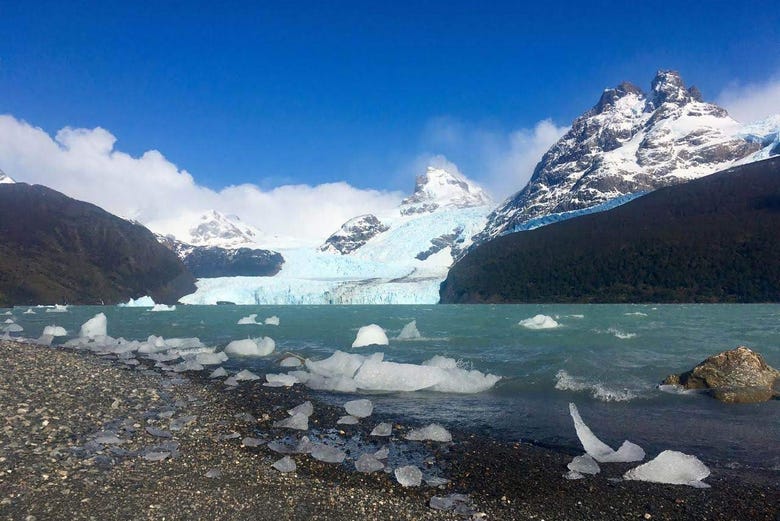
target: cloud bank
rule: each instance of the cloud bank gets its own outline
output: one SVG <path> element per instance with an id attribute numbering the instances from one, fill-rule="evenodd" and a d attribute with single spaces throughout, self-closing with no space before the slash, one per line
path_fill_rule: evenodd
<path id="1" fill-rule="evenodd" d="M 723 90 L 717 98 L 717 103 L 727 109 L 732 116 L 739 121 L 745 123 L 765 118 L 771 115 L 780 114 L 780 73 L 771 79 L 764 82 L 747 84 L 734 83 Z"/>
<path id="2" fill-rule="evenodd" d="M 158 151 L 152 150 L 135 157 L 115 149 L 117 138 L 105 129 L 63 128 L 53 137 L 43 130 L 9 115 L 0 115 L 0 168 L 18 181 L 45 185 L 78 199 L 94 203 L 112 213 L 139 221 L 159 233 L 175 233 L 182 221 L 193 220 L 200 214 L 211 209 L 240 216 L 242 220 L 270 234 L 297 238 L 306 243 L 317 244 L 355 215 L 392 209 L 401 201 L 402 193 L 358 189 L 343 182 L 329 183 L 318 185 L 287 185 L 264 191 L 252 184 L 232 186 L 216 191 L 198 185 L 192 175 L 169 161 Z"/>
<path id="3" fill-rule="evenodd" d="M 482 184 L 499 201 L 523 188 L 530 178 L 536 165 L 547 150 L 567 131 L 569 127 L 559 126 L 549 119 L 539 121 L 531 128 L 523 128 L 505 132 L 467 124 L 461 121 L 448 117 L 433 119 L 427 126 L 423 140 L 425 146 L 438 152 L 423 154 L 418 161 L 425 162 L 442 153 L 462 167 L 470 177 Z"/>

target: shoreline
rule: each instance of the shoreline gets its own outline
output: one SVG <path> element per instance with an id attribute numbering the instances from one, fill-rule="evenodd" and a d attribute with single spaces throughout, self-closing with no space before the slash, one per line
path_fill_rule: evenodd
<path id="1" fill-rule="evenodd" d="M 525 443 L 511 443 L 453 430 L 453 444 L 403 441 L 402 434 L 419 425 L 395 425 L 390 443 L 396 451 L 415 450 L 450 482 L 436 487 L 403 488 L 390 473 L 356 473 L 352 460 L 379 419 L 373 416 L 356 425 L 335 425 L 343 409 L 317 401 L 306 388 L 267 388 L 258 381 L 241 383 L 237 390 L 224 390 L 224 385 L 199 373 L 161 374 L 144 364 L 127 365 L 111 357 L 11 341 L 0 341 L 0 408 L 5 422 L 0 450 L 0 519 L 163 519 L 405 519 L 512 519 L 579 520 L 666 519 L 776 519 L 780 502 L 779 474 L 749 477 L 727 469 L 713 469 L 708 489 L 614 480 L 634 464 L 603 464 L 601 474 L 572 482 L 563 478 L 571 454 Z M 343 465 L 322 463 L 307 455 L 292 455 L 298 466 L 295 472 L 283 475 L 270 466 L 282 456 L 265 446 L 243 447 L 243 437 L 257 437 L 265 442 L 302 433 L 272 427 L 273 422 L 287 417 L 286 410 L 308 400 L 315 404 L 310 426 L 312 432 L 356 442 Z M 430 509 L 429 498 L 453 493 L 469 494 L 470 516 Z M 178 431 L 165 430 L 172 419 L 197 417 Z M 97 445 L 94 435 L 114 433 L 120 442 Z M 152 452 L 171 452 L 173 457 L 154 462 L 144 458 Z M 170 437 L 153 436 L 146 427 L 166 432 Z"/>

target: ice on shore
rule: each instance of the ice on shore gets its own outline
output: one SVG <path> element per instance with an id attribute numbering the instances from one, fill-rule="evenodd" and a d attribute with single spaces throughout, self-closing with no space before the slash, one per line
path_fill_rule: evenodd
<path id="1" fill-rule="evenodd" d="M 288 456 L 285 456 L 272 464 L 272 467 L 282 473 L 294 472 L 297 468 L 294 460 Z"/>
<path id="2" fill-rule="evenodd" d="M 198 363 L 204 365 L 217 365 L 228 360 L 227 355 L 223 352 L 202 352 L 192 355 L 184 355 L 185 358 L 192 357 L 194 356 L 194 360 Z"/>
<path id="3" fill-rule="evenodd" d="M 7 324 L 13 324 L 14 322 L 15 321 L 11 318 L 7 319 L 6 319 L 4 323 Z"/>
<path id="4" fill-rule="evenodd" d="M 280 361 L 279 365 L 282 367 L 287 368 L 300 367 L 303 363 L 299 357 L 295 356 L 287 356 Z"/>
<path id="5" fill-rule="evenodd" d="M 367 399 L 359 399 L 346 402 L 344 406 L 345 411 L 352 416 L 359 418 L 365 418 L 371 415 L 373 411 L 373 403 Z"/>
<path id="6" fill-rule="evenodd" d="M 384 464 L 380 461 L 373 455 L 369 454 L 362 454 L 355 462 L 355 467 L 358 472 L 365 473 L 370 473 L 378 471 L 384 469 Z"/>
<path id="7" fill-rule="evenodd" d="M 371 324 L 359 328 L 355 339 L 352 345 L 353 348 L 359 347 L 363 347 L 371 345 L 388 345 L 389 341 L 383 328 L 375 324 Z"/>
<path id="8" fill-rule="evenodd" d="M 421 485 L 422 479 L 422 473 L 419 468 L 413 465 L 400 467 L 395 469 L 394 474 L 398 482 L 404 487 L 417 487 Z"/>
<path id="9" fill-rule="evenodd" d="M 594 475 L 600 472 L 600 468 L 597 462 L 588 454 L 574 457 L 572 461 L 567 466 L 570 471 L 582 474 L 587 474 Z"/>
<path id="10" fill-rule="evenodd" d="M 624 441 L 620 448 L 616 451 L 601 441 L 590 429 L 583 421 L 575 404 L 570 402 L 569 407 L 577 435 L 581 442 L 585 451 L 597 461 L 602 463 L 609 462 L 628 462 L 641 461 L 645 456 L 644 450 L 639 446 L 629 441 Z"/>
<path id="11" fill-rule="evenodd" d="M 659 483 L 685 485 L 700 488 L 710 488 L 708 484 L 701 481 L 710 475 L 710 469 L 695 456 L 682 453 L 677 451 L 665 450 L 652 460 L 626 472 L 623 477 L 627 480 L 635 480 Z"/>
<path id="12" fill-rule="evenodd" d="M 557 328 L 560 324 L 551 317 L 543 314 L 538 314 L 533 317 L 520 321 L 518 324 L 528 329 L 536 330 Z"/>
<path id="13" fill-rule="evenodd" d="M 68 306 L 66 305 L 60 305 L 56 304 L 52 307 L 47 307 L 46 310 L 47 313 L 55 313 L 68 312 Z"/>
<path id="14" fill-rule="evenodd" d="M 176 306 L 174 305 L 156 304 L 154 304 L 150 311 L 155 312 L 161 312 L 174 311 L 176 310 Z"/>
<path id="15" fill-rule="evenodd" d="M 389 447 L 386 446 L 379 449 L 373 454 L 375 458 L 379 459 L 380 460 L 387 459 L 389 456 Z"/>
<path id="16" fill-rule="evenodd" d="M 279 421 L 273 422 L 273 427 L 281 428 L 285 428 L 299 430 L 308 430 L 308 422 L 309 416 L 305 414 L 299 412 L 299 413 L 294 414 L 289 417 Z"/>
<path id="17" fill-rule="evenodd" d="M 465 393 L 478 393 L 493 387 L 501 377 L 483 373 L 479 371 L 460 368 L 455 360 L 444 357 L 435 357 L 421 365 L 403 363 L 385 362 L 383 352 L 367 356 L 336 351 L 332 356 L 321 361 L 306 360 L 305 364 L 307 371 L 296 371 L 292 373 L 303 383 L 312 389 L 345 392 L 354 392 L 359 389 L 369 391 L 407 391 L 428 390 L 442 392 Z"/>
<path id="18" fill-rule="evenodd" d="M 250 314 L 249 316 L 243 317 L 238 320 L 237 325 L 255 325 L 260 324 L 256 321 L 257 315 L 258 314 Z"/>
<path id="19" fill-rule="evenodd" d="M 282 373 L 276 374 L 266 374 L 266 382 L 262 385 L 269 387 L 290 387 L 300 382 L 297 377 L 293 375 Z"/>
<path id="20" fill-rule="evenodd" d="M 4 331 L 10 333 L 18 333 L 24 331 L 23 327 L 15 323 L 11 323 L 9 324 L 3 328 Z"/>
<path id="21" fill-rule="evenodd" d="M 235 375 L 234 376 L 237 381 L 249 381 L 256 380 L 260 379 L 260 377 L 248 369 L 244 369 Z"/>
<path id="22" fill-rule="evenodd" d="M 230 376 L 224 381 L 224 385 L 230 387 L 235 387 L 239 385 L 239 383 L 235 376 Z"/>
<path id="23" fill-rule="evenodd" d="M 313 405 L 311 401 L 306 401 L 287 411 L 290 416 L 294 416 L 296 414 L 302 414 L 308 417 L 312 415 L 314 410 Z"/>
<path id="24" fill-rule="evenodd" d="M 265 317 L 264 324 L 267 325 L 273 325 L 277 326 L 280 324 L 280 320 L 278 316 L 271 316 L 266 318 Z"/>
<path id="25" fill-rule="evenodd" d="M 79 337 L 84 338 L 90 338 L 103 337 L 107 336 L 107 319 L 105 313 L 99 313 L 81 325 Z"/>
<path id="26" fill-rule="evenodd" d="M 249 437 L 244 437 L 242 440 L 242 446 L 247 447 L 256 447 L 261 445 L 265 442 L 263 440 L 259 438 Z"/>
<path id="27" fill-rule="evenodd" d="M 336 423 L 342 425 L 355 425 L 359 423 L 359 419 L 357 417 L 350 415 L 344 415 L 339 418 Z"/>
<path id="28" fill-rule="evenodd" d="M 392 435 L 392 424 L 387 422 L 380 423 L 371 431 L 370 436 L 379 436 L 384 437 Z"/>
<path id="29" fill-rule="evenodd" d="M 397 338 L 399 340 L 413 340 L 420 339 L 421 335 L 419 331 L 416 326 L 416 320 L 412 320 L 412 321 L 405 325 L 402 329 Z"/>
<path id="30" fill-rule="evenodd" d="M 165 460 L 171 456 L 171 452 L 165 451 L 150 451 L 144 453 L 142 457 L 147 461 L 156 462 Z"/>
<path id="31" fill-rule="evenodd" d="M 229 355 L 246 356 L 266 356 L 272 353 L 275 349 L 275 343 L 273 339 L 269 337 L 262 337 L 262 338 L 235 340 L 230 342 L 225 348 L 224 352 Z"/>
<path id="32" fill-rule="evenodd" d="M 327 463 L 342 463 L 346 457 L 346 454 L 342 451 L 340 449 L 323 444 L 318 444 L 313 446 L 311 452 L 311 456 L 315 459 Z"/>
<path id="33" fill-rule="evenodd" d="M 55 337 L 65 336 L 68 334 L 64 327 L 53 325 L 45 326 L 42 335 L 49 335 Z"/>
<path id="34" fill-rule="evenodd" d="M 413 441 L 425 441 L 448 442 L 452 442 L 452 437 L 449 431 L 440 425 L 433 423 L 425 427 L 414 429 L 405 435 L 405 439 Z"/>
<path id="35" fill-rule="evenodd" d="M 151 307 L 155 306 L 154 300 L 149 296 L 144 296 L 137 299 L 131 299 L 127 302 L 118 304 L 118 306 L 123 307 Z"/>

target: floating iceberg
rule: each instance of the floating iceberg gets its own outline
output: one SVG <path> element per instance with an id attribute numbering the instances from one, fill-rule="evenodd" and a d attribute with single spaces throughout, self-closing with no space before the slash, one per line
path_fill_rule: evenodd
<path id="1" fill-rule="evenodd" d="M 409 466 L 400 467 L 395 469 L 394 474 L 398 482 L 404 487 L 417 487 L 421 485 L 422 479 L 422 473 L 419 468 L 413 465 L 407 465 Z"/>
<path id="2" fill-rule="evenodd" d="M 68 306 L 66 305 L 58 305 L 56 304 L 52 307 L 48 307 L 46 310 L 47 313 L 62 312 L 68 312 Z"/>
<path id="3" fill-rule="evenodd" d="M 528 329 L 536 330 L 557 328 L 560 324 L 551 317 L 543 314 L 538 314 L 533 317 L 520 321 L 518 324 Z"/>
<path id="4" fill-rule="evenodd" d="M 252 325 L 259 324 L 256 320 L 257 314 L 250 314 L 249 316 L 243 317 L 242 318 L 238 320 L 237 325 Z"/>
<path id="5" fill-rule="evenodd" d="M 626 440 L 617 451 L 615 451 L 596 437 L 582 419 L 575 404 L 570 402 L 569 406 L 571 416 L 574 422 L 576 432 L 586 452 L 598 462 L 629 462 L 640 461 L 645 458 L 645 453 L 643 449 L 637 445 Z"/>
<path id="6" fill-rule="evenodd" d="M 432 423 L 425 427 L 412 430 L 405 437 L 405 439 L 413 441 L 425 441 L 448 442 L 452 442 L 452 437 L 449 431 L 440 425 Z"/>
<path id="7" fill-rule="evenodd" d="M 123 307 L 154 307 L 155 303 L 151 296 L 144 296 L 137 299 L 131 299 L 127 302 L 118 304 L 118 306 Z"/>
<path id="8" fill-rule="evenodd" d="M 710 475 L 710 469 L 694 456 L 675 451 L 665 450 L 652 460 L 626 472 L 623 477 L 627 480 L 635 480 L 671 484 L 687 485 L 698 488 L 709 488 L 709 485 L 701 481 Z"/>
<path id="9" fill-rule="evenodd" d="M 416 326 L 416 320 L 414 320 L 404 326 L 398 336 L 396 340 L 416 340 L 421 338 L 421 335 L 419 331 Z"/>
<path id="10" fill-rule="evenodd" d="M 262 337 L 264 338 L 247 339 L 231 341 L 225 348 L 224 352 L 229 355 L 248 356 L 266 356 L 272 353 L 275 349 L 275 341 L 269 337 Z"/>
<path id="11" fill-rule="evenodd" d="M 266 318 L 265 317 L 264 324 L 267 325 L 273 325 L 277 326 L 281 323 L 278 316 L 271 316 Z"/>
<path id="12" fill-rule="evenodd" d="M 82 325 L 80 330 L 79 337 L 86 338 L 90 338 L 103 337 L 107 336 L 107 321 L 105 313 L 98 313 Z"/>
<path id="13" fill-rule="evenodd" d="M 66 336 L 67 332 L 64 327 L 53 325 L 45 326 L 42 335 L 49 335 L 53 337 Z"/>
<path id="14" fill-rule="evenodd" d="M 371 401 L 367 399 L 359 399 L 346 402 L 344 406 L 347 413 L 357 418 L 364 418 L 370 416 L 373 411 L 373 405 Z"/>
<path id="15" fill-rule="evenodd" d="M 3 328 L 4 331 L 10 333 L 16 333 L 21 332 L 25 329 L 23 327 L 15 323 L 11 323 Z"/>
<path id="16" fill-rule="evenodd" d="M 175 305 L 170 305 L 170 306 L 163 304 L 154 304 L 150 311 L 155 312 L 162 312 L 173 311 L 177 310 Z"/>
<path id="17" fill-rule="evenodd" d="M 36 313 L 32 308 L 28 308 L 23 314 L 27 315 L 28 314 L 36 314 Z"/>
<path id="18" fill-rule="evenodd" d="M 355 341 L 353 342 L 352 347 L 363 347 L 371 345 L 388 345 L 389 343 L 387 336 L 383 328 L 375 324 L 372 324 L 362 327 L 358 330 Z"/>

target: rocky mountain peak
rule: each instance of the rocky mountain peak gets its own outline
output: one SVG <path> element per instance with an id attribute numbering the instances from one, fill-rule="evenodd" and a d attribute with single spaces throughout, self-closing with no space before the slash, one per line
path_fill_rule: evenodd
<path id="1" fill-rule="evenodd" d="M 686 88 L 680 75 L 677 71 L 669 70 L 659 70 L 651 83 L 652 99 L 652 105 L 651 109 L 659 107 L 664 103 L 673 103 L 679 105 L 683 105 L 694 100 L 690 92 Z M 701 98 L 701 93 L 696 89 L 699 98 Z"/>
<path id="2" fill-rule="evenodd" d="M 490 196 L 480 187 L 460 174 L 432 166 L 428 166 L 425 173 L 417 176 L 414 193 L 401 202 L 401 214 L 407 215 L 432 212 L 441 207 L 451 207 L 464 208 L 491 204 Z"/>
<path id="3" fill-rule="evenodd" d="M 215 210 L 211 210 L 200 216 L 196 225 L 191 228 L 185 242 L 197 246 L 209 246 L 232 247 L 254 243 L 258 241 L 262 235 L 260 231 L 248 224 L 241 222 L 239 218 L 234 216 L 229 217 Z"/>
<path id="4" fill-rule="evenodd" d="M 616 102 L 621 99 L 630 94 L 633 94 L 639 97 L 644 97 L 642 90 L 640 88 L 629 82 L 623 82 L 614 88 L 605 89 L 599 101 L 594 108 L 594 111 L 599 114 L 612 107 L 614 107 Z"/>
<path id="5" fill-rule="evenodd" d="M 372 214 L 365 214 L 351 219 L 346 222 L 320 246 L 319 250 L 324 252 L 337 253 L 342 255 L 351 253 L 364 245 L 372 238 L 381 233 L 386 231 L 390 228 L 381 222 L 377 217 Z"/>

